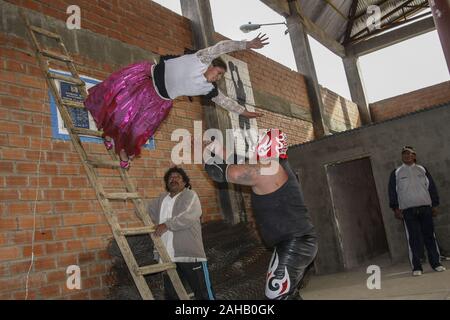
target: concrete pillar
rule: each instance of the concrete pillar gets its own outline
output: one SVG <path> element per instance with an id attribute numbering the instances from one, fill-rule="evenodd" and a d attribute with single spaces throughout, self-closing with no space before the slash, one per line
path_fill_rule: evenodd
<path id="1" fill-rule="evenodd" d="M 187 18 L 191 21 L 193 36 L 193 41 L 195 49 L 201 49 L 215 44 L 214 35 L 215 33 L 209 0 L 180 0 L 182 12 L 183 16 Z M 245 214 L 245 205 L 243 196 L 238 187 L 231 184 L 224 183 L 218 185 L 219 194 L 220 208 L 225 220 L 233 224 L 239 223 L 242 215 Z M 208 101 L 202 101 L 206 122 L 205 127 L 208 129 L 212 128 L 221 130 L 224 138 L 226 137 L 226 129 L 232 129 L 231 120 L 227 111 L 220 107 L 211 106 Z M 226 92 L 224 79 L 220 81 L 219 86 L 223 92 Z"/>
<path id="2" fill-rule="evenodd" d="M 324 118 L 324 110 L 322 97 L 318 81 L 310 46 L 305 27 L 302 23 L 301 16 L 294 2 L 289 2 L 289 4 L 291 15 L 286 18 L 288 28 L 298 72 L 305 76 L 308 94 L 311 105 L 315 137 L 316 139 L 324 136 L 330 134 L 328 123 Z"/>
<path id="3" fill-rule="evenodd" d="M 350 55 L 343 58 L 343 62 L 345 71 L 347 78 L 349 88 L 353 102 L 357 104 L 362 124 L 369 124 L 372 122 L 371 117 L 369 106 L 367 102 L 364 86 L 360 70 L 358 58 L 354 55 Z"/>
<path id="4" fill-rule="evenodd" d="M 447 62 L 447 66 L 450 74 L 450 0 L 429 0 L 436 28 L 438 32 L 440 40 L 444 53 Z"/>

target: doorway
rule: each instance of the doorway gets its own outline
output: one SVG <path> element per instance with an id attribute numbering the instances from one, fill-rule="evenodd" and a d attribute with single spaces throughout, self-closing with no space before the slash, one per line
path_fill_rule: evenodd
<path id="1" fill-rule="evenodd" d="M 371 162 L 369 157 L 364 157 L 359 159 L 331 164 L 326 166 L 327 175 L 338 233 L 344 266 L 345 270 L 360 266 L 365 262 L 389 251 L 386 235 L 373 174 Z"/>

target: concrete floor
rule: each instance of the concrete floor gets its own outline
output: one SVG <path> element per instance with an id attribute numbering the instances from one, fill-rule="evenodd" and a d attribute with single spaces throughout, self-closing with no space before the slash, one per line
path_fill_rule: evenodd
<path id="1" fill-rule="evenodd" d="M 443 261 L 442 264 L 448 269 L 443 272 L 436 272 L 426 263 L 423 264 L 424 274 L 418 277 L 413 277 L 410 266 L 408 262 L 392 265 L 388 258 L 383 257 L 366 264 L 366 266 L 346 272 L 321 276 L 312 276 L 307 285 L 301 292 L 303 299 L 308 300 L 408 300 L 450 300 L 450 261 Z M 378 265 L 381 270 L 381 289 L 373 289 L 371 290 L 367 288 L 367 279 L 372 275 L 366 273 L 367 267 L 372 264 Z"/>

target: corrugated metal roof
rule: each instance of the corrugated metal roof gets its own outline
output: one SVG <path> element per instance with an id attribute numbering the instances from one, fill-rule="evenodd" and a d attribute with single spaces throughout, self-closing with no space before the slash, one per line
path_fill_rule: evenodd
<path id="1" fill-rule="evenodd" d="M 370 6 L 378 6 L 382 17 L 381 24 L 382 29 L 385 30 L 394 22 L 398 22 L 407 17 L 413 16 L 429 8 L 428 0 L 297 0 L 300 8 L 302 9 L 304 15 L 322 29 L 333 39 L 341 43 L 348 42 L 346 35 L 350 25 L 352 30 L 348 36 L 352 37 L 363 38 L 371 35 L 367 27 L 367 22 L 371 14 L 366 13 Z M 283 16 L 287 16 L 287 0 L 260 0 Z"/>

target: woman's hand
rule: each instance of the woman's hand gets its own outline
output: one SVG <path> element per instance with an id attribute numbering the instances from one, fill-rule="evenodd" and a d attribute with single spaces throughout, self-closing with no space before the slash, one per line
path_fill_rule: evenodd
<path id="1" fill-rule="evenodd" d="M 269 40 L 268 39 L 268 37 L 266 35 L 266 34 L 261 35 L 261 32 L 256 38 L 252 40 L 247 42 L 247 49 L 258 49 L 262 48 L 266 45 L 270 43 L 265 41 Z"/>
<path id="2" fill-rule="evenodd" d="M 240 114 L 241 115 L 250 119 L 255 118 L 261 117 L 264 115 L 261 113 L 245 111 Z"/>

